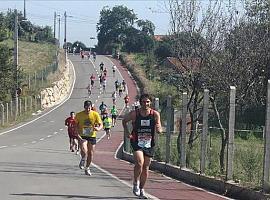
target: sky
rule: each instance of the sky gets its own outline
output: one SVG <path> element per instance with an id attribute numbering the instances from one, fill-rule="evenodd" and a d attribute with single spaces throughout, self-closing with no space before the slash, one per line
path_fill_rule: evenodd
<path id="1" fill-rule="evenodd" d="M 25 0 L 26 17 L 32 24 L 43 26 L 47 25 L 53 28 L 54 26 L 54 11 L 60 16 L 61 21 L 60 26 L 60 40 L 63 44 L 64 34 L 64 13 L 66 10 L 67 16 L 67 41 L 72 43 L 76 41 L 80 41 L 86 45 L 93 47 L 97 42 L 97 37 L 96 26 L 100 16 L 100 12 L 104 6 L 108 6 L 112 8 L 117 5 L 122 5 L 133 10 L 135 14 L 137 14 L 138 19 L 149 20 L 155 24 L 155 35 L 163 35 L 168 33 L 169 27 L 169 15 L 166 9 L 166 1 L 148 0 L 143 1 L 137 0 L 129 0 L 123 1 L 113 0 L 109 1 L 101 0 L 88 0 L 80 1 L 64 0 L 60 1 L 50 0 L 45 1 L 37 0 Z M 24 7 L 24 0 L 0 0 L 0 12 L 5 12 L 9 9 L 16 9 L 23 13 Z M 58 25 L 56 28 L 56 37 L 58 37 Z M 89 39 L 94 37 L 96 39 Z"/>

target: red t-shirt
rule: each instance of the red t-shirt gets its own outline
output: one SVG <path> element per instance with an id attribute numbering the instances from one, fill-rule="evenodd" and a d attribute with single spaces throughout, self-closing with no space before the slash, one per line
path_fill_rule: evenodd
<path id="1" fill-rule="evenodd" d="M 72 135 L 75 135 L 75 127 L 76 123 L 75 119 L 74 119 L 70 117 L 68 117 L 65 121 L 65 125 L 68 126 L 68 133 Z"/>

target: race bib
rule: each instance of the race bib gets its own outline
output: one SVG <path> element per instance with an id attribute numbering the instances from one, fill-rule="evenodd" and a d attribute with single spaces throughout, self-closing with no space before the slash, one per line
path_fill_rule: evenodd
<path id="1" fill-rule="evenodd" d="M 85 127 L 87 128 L 83 128 L 83 133 L 81 133 L 85 136 L 91 137 L 93 134 L 93 129 L 89 127 Z"/>
<path id="2" fill-rule="evenodd" d="M 150 126 L 150 120 L 141 120 L 141 126 Z"/>
<path id="3" fill-rule="evenodd" d="M 142 136 L 138 136 L 138 146 L 144 148 L 149 148 L 151 147 L 151 143 L 152 137 L 151 135 L 140 135 Z"/>

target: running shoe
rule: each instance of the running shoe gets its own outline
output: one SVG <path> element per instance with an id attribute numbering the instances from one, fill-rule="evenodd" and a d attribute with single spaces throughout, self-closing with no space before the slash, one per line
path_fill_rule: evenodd
<path id="1" fill-rule="evenodd" d="M 140 195 L 140 191 L 138 186 L 139 185 L 135 184 L 133 186 L 133 193 L 135 196 L 139 196 Z"/>
<path id="2" fill-rule="evenodd" d="M 76 155 L 79 155 L 79 150 L 76 150 Z"/>
<path id="3" fill-rule="evenodd" d="M 84 167 L 85 165 L 85 160 L 83 159 L 82 158 L 79 164 L 79 168 L 82 169 L 86 168 Z"/>
<path id="4" fill-rule="evenodd" d="M 148 198 L 145 194 L 144 190 L 142 189 L 140 189 L 140 192 L 139 199 L 148 199 Z"/>
<path id="5" fill-rule="evenodd" d="M 91 176 L 92 175 L 89 167 L 85 169 L 85 175 Z"/>

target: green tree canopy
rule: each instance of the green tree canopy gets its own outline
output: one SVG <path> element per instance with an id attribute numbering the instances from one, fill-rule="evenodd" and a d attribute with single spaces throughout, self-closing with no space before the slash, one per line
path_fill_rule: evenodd
<path id="1" fill-rule="evenodd" d="M 154 35 L 155 27 L 155 26 L 151 21 L 147 20 L 139 20 L 136 22 L 138 26 L 142 33 L 146 34 L 147 35 L 152 35 L 152 36 Z"/>
<path id="2" fill-rule="evenodd" d="M 12 66 L 12 58 L 11 60 L 12 53 L 9 49 L 7 45 L 0 44 L 0 80 L 1 84 L 0 91 L 0 101 L 4 101 L 7 100 L 7 99 L 9 92 L 6 91 L 11 91 L 14 85 Z"/>
<path id="3" fill-rule="evenodd" d="M 110 46 L 111 43 L 121 42 L 120 40 L 120 36 L 122 35 L 126 35 L 126 31 L 131 27 L 133 26 L 134 22 L 137 18 L 136 14 L 134 14 L 133 10 L 131 10 L 124 6 L 117 6 L 110 9 L 107 7 L 103 8 L 100 13 L 100 17 L 99 21 L 97 25 L 98 39 L 98 45 L 99 49 L 101 52 L 105 52 L 109 50 L 110 49 L 106 49 L 106 46 Z"/>

